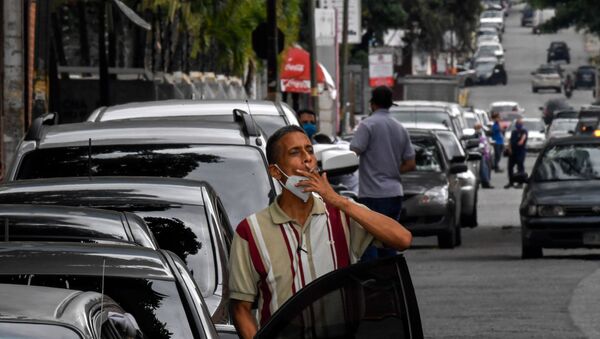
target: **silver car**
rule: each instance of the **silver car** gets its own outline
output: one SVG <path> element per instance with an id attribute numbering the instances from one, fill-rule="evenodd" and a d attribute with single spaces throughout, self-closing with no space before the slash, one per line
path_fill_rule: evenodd
<path id="1" fill-rule="evenodd" d="M 537 93 L 540 89 L 554 89 L 557 93 L 561 93 L 562 80 L 560 74 L 556 68 L 552 66 L 546 65 L 541 65 L 536 71 L 531 73 L 532 77 L 531 85 L 533 93 Z"/>

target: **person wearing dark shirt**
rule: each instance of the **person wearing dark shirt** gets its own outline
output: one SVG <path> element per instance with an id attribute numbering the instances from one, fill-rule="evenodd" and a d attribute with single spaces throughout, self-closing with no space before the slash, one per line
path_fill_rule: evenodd
<path id="1" fill-rule="evenodd" d="M 509 188 L 514 186 L 516 188 L 522 188 L 522 180 L 517 180 L 517 177 L 522 178 L 525 174 L 524 163 L 526 155 L 526 146 L 528 135 L 528 131 L 523 126 L 522 119 L 520 118 L 516 120 L 514 129 L 511 133 L 510 142 L 507 149 L 509 154 L 508 163 L 508 178 L 509 182 L 503 188 Z M 517 166 L 517 173 L 514 173 L 514 167 Z"/>

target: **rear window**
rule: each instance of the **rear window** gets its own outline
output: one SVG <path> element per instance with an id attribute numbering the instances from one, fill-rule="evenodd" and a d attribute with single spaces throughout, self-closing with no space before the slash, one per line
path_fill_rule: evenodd
<path id="1" fill-rule="evenodd" d="M 272 185 L 266 169 L 265 161 L 260 150 L 246 146 L 196 145 L 178 145 L 124 145 L 92 146 L 90 152 L 86 146 L 40 149 L 28 153 L 22 161 L 16 176 L 17 180 L 27 179 L 61 177 L 116 176 L 135 176 L 172 177 L 208 181 L 220 197 L 231 221 L 232 226 L 236 226 L 243 218 L 268 206 Z"/>
<path id="2" fill-rule="evenodd" d="M 178 291 L 178 285 L 173 281 L 105 276 L 104 281 L 104 294 L 109 296 L 126 311 L 132 314 L 146 338 L 160 339 L 197 338 L 192 329 L 188 315 L 191 310 L 187 310 Z M 101 293 L 102 289 L 102 276 L 45 275 L 33 274 L 23 274 L 19 275 L 6 275 L 0 276 L 0 283 L 63 288 L 83 291 L 91 291 Z M 57 338 L 55 335 L 47 338 Z M 110 260 L 105 264 L 110 265 Z"/>
<path id="3" fill-rule="evenodd" d="M 252 115 L 253 118 L 258 126 L 260 127 L 264 134 L 265 139 L 267 139 L 277 130 L 282 127 L 286 126 L 287 124 L 285 120 L 282 116 L 266 115 Z"/>
<path id="4" fill-rule="evenodd" d="M 0 322 L 0 337 L 4 338 L 19 339 L 42 339 L 46 338 L 51 339 L 76 339 L 81 338 L 78 333 L 71 329 L 63 326 L 52 324 L 45 324 L 25 322 Z"/>

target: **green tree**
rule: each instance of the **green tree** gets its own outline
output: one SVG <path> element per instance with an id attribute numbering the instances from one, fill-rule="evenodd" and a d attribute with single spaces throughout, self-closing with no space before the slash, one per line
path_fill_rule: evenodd
<path id="1" fill-rule="evenodd" d="M 600 13 L 600 1 L 594 0 L 530 0 L 530 3 L 537 8 L 555 8 L 556 12 L 555 17 L 544 23 L 541 27 L 542 31 L 553 32 L 564 28 L 575 27 L 575 29 L 585 31 L 600 36 L 600 16 L 597 14 Z"/>

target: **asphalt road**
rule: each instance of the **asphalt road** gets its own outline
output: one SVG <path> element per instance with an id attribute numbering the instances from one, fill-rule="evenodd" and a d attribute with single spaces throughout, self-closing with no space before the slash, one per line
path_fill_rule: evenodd
<path id="1" fill-rule="evenodd" d="M 544 258 L 535 260 L 521 260 L 519 209 L 522 190 L 501 188 L 507 181 L 506 173 L 492 175 L 492 182 L 496 189 L 479 191 L 479 228 L 463 229 L 463 246 L 450 250 L 439 250 L 435 237 L 416 238 L 412 249 L 406 253 L 421 312 L 424 333 L 427 338 L 600 338 L 600 277 L 599 263 L 600 250 L 544 250 Z M 525 116 L 540 117 L 538 108 L 549 98 L 564 95 L 551 92 L 531 93 L 530 72 L 546 61 L 546 50 L 552 40 L 565 40 L 571 48 L 572 65 L 563 65 L 569 70 L 587 62 L 582 35 L 572 30 L 566 30 L 550 35 L 533 35 L 530 28 L 520 28 L 520 13 L 513 12 L 509 15 L 503 43 L 506 49 L 507 86 L 474 87 L 469 100 L 475 107 L 488 108 L 492 101 L 509 100 L 518 101 L 526 110 Z M 569 101 L 575 107 L 591 103 L 593 94 L 589 91 L 576 91 Z M 537 154 L 529 154 L 526 166 L 529 173 Z"/>

